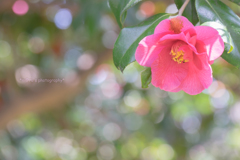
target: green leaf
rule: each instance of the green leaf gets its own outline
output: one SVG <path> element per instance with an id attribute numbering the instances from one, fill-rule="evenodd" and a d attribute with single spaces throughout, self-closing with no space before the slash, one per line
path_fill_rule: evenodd
<path id="1" fill-rule="evenodd" d="M 230 47 L 228 51 L 228 53 L 232 52 L 233 48 L 233 41 L 231 37 L 229 32 L 228 32 L 226 27 L 222 24 L 217 22 L 215 22 L 209 21 L 211 22 L 206 22 L 201 25 L 204 26 L 209 26 L 217 30 L 221 36 L 225 44 L 226 42 L 229 46 L 230 44 Z"/>
<path id="2" fill-rule="evenodd" d="M 195 0 L 191 0 L 187 6 L 186 7 L 183 13 L 183 16 L 187 18 L 188 20 L 194 24 L 194 25 L 198 23 L 199 20 L 197 14 L 195 6 Z M 186 0 L 174 0 L 176 5 L 179 10 L 183 4 Z"/>
<path id="3" fill-rule="evenodd" d="M 232 2 L 238 4 L 236 5 L 240 5 L 240 0 L 229 0 Z"/>
<path id="4" fill-rule="evenodd" d="M 222 2 L 221 1 L 211 0 L 196 0 L 196 7 L 199 18 L 201 24 L 208 21 L 212 21 L 219 22 L 224 25 L 228 32 L 232 40 L 233 49 L 231 53 L 227 53 L 229 50 L 229 46 L 225 45 L 225 50 L 222 56 L 222 58 L 223 58 L 231 64 L 240 68 L 240 18 L 227 6 Z"/>
<path id="5" fill-rule="evenodd" d="M 143 71 L 142 70 L 141 77 L 142 88 L 148 88 L 148 86 L 151 82 L 152 78 L 151 73 L 151 69 L 152 68 L 148 67 Z"/>
<path id="6" fill-rule="evenodd" d="M 154 16 L 144 21 L 140 24 L 136 26 L 122 29 L 116 42 L 114 46 L 113 53 L 113 58 L 115 66 L 122 71 L 124 70 L 126 66 L 134 61 L 135 61 L 135 52 L 139 42 L 145 37 L 154 33 L 154 30 L 159 23 L 163 20 L 169 18 L 170 14 L 162 13 Z"/>
<path id="7" fill-rule="evenodd" d="M 132 7 L 139 2 L 143 0 L 109 0 L 109 5 L 116 18 L 118 24 L 120 28 L 123 28 L 123 25 L 126 18 L 127 12 L 128 9 Z"/>

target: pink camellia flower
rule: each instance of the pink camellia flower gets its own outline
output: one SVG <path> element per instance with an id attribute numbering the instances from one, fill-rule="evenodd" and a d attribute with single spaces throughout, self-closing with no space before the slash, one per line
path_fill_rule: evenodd
<path id="1" fill-rule="evenodd" d="M 146 37 L 140 42 L 137 48 L 135 56 L 138 63 L 143 66 L 151 67 L 152 77 L 152 83 L 154 86 L 166 91 L 175 92 L 182 90 L 189 94 L 194 95 L 201 93 L 202 91 L 210 86 L 212 82 L 212 70 L 210 64 L 224 52 L 224 43 L 217 30 L 207 26 L 195 26 L 186 18 L 182 16 L 179 16 L 174 18 L 161 21 L 155 29 L 154 34 Z"/>

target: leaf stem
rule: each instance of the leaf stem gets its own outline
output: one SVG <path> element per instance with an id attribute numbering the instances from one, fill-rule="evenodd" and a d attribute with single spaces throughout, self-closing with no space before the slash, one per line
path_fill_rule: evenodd
<path id="1" fill-rule="evenodd" d="M 191 0 L 186 0 L 182 6 L 179 10 L 178 16 L 182 16 L 182 14 L 186 7 L 190 1 Z"/>

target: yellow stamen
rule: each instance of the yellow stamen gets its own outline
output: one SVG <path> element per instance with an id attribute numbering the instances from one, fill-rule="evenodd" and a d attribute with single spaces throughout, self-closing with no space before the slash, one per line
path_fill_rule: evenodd
<path id="1" fill-rule="evenodd" d="M 176 52 L 172 49 L 170 54 L 172 55 L 172 59 L 179 64 L 187 62 L 189 62 L 189 60 L 185 59 L 184 58 L 184 52 L 181 50 Z"/>

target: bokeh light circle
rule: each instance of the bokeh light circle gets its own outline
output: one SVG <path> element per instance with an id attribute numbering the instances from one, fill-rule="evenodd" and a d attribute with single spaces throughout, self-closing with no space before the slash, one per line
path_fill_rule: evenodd
<path id="1" fill-rule="evenodd" d="M 4 41 L 0 41 L 0 58 L 6 57 L 6 56 L 10 55 L 11 51 L 11 47 L 8 42 Z"/>
<path id="2" fill-rule="evenodd" d="M 55 25 L 60 29 L 64 29 L 62 30 L 69 28 L 70 24 L 71 26 L 72 20 L 72 15 L 69 9 L 59 9 L 56 14 L 54 18 Z"/>
<path id="3" fill-rule="evenodd" d="M 13 4 L 12 8 L 13 12 L 18 15 L 24 15 L 28 12 L 29 8 L 29 5 L 23 0 L 18 0 Z"/>
<path id="4" fill-rule="evenodd" d="M 45 46 L 45 44 L 43 40 L 44 39 L 42 39 L 39 37 L 32 37 L 29 41 L 28 46 L 29 50 L 34 53 L 40 53 L 44 50 Z"/>

